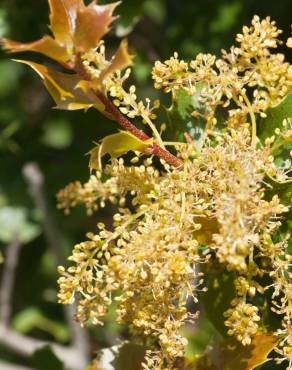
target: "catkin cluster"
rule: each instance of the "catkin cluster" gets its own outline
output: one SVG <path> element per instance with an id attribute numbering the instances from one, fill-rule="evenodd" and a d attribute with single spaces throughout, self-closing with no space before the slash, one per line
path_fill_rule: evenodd
<path id="1" fill-rule="evenodd" d="M 158 60 L 155 64 L 152 74 L 154 81 L 154 86 L 158 89 L 162 88 L 165 92 L 171 92 L 175 95 L 178 90 L 182 88 L 192 96 L 198 89 L 200 93 L 199 101 L 208 107 L 205 116 L 211 127 L 216 123 L 216 108 L 220 106 L 224 108 L 229 107 L 228 112 L 229 117 L 227 121 L 229 126 L 237 126 L 245 121 L 246 115 L 258 113 L 265 118 L 267 108 L 277 105 L 291 90 L 292 82 L 292 67 L 285 59 L 283 54 L 271 52 L 281 43 L 278 37 L 282 32 L 269 17 L 262 20 L 257 16 L 255 16 L 250 27 L 244 26 L 241 34 L 236 35 L 237 46 L 232 46 L 228 52 L 223 49 L 221 59 L 213 55 L 200 53 L 189 63 L 179 60 L 176 52 L 172 58 L 163 63 Z M 202 113 L 194 110 L 193 115 Z"/>
<path id="2" fill-rule="evenodd" d="M 242 33 L 237 35 L 238 46 L 231 48 L 229 52 L 223 51 L 221 59 L 209 54 L 200 54 L 190 63 L 179 60 L 177 52 L 168 61 L 155 63 L 153 70 L 154 87 L 171 93 L 174 100 L 178 90 L 183 89 L 191 95 L 199 91 L 199 101 L 205 108 L 206 129 L 200 150 L 187 135 L 187 143 L 174 143 L 180 166 L 171 166 L 161 159 L 159 171 L 152 158 L 138 153 L 132 159 L 132 165 L 126 165 L 123 159 L 112 159 L 103 171 L 98 169 L 83 186 L 79 181 L 71 184 L 57 194 L 59 207 L 67 213 L 78 204 L 84 204 L 89 214 L 111 202 L 118 207 L 110 229 L 99 223 L 96 231 L 87 234 L 87 240 L 76 245 L 69 260 L 73 263 L 67 269 L 59 266 L 59 302 L 67 304 L 77 301 L 76 319 L 83 324 L 89 321 L 100 325 L 110 305 L 115 301 L 117 306 L 117 322 L 129 324 L 133 331 L 148 347 L 143 368 L 148 369 L 176 369 L 178 360 L 184 356 L 187 341 L 180 332 L 185 323 L 196 319 L 197 315 L 188 311 L 188 302 L 198 302 L 198 292 L 204 291 L 204 266 L 215 262 L 233 273 L 236 294 L 224 316 L 228 333 L 244 345 L 249 345 L 262 326 L 262 301 L 281 317 L 281 325 L 275 333 L 279 338 L 277 363 L 288 360 L 288 369 L 292 368 L 291 339 L 291 257 L 287 252 L 287 237 L 277 241 L 274 237 L 289 209 L 282 204 L 278 195 L 268 196 L 272 185 L 266 182 L 267 178 L 276 183 L 289 182 L 290 161 L 276 167 L 273 153 L 291 140 L 291 121 L 288 117 L 275 131 L 273 136 L 262 142 L 258 139 L 256 117 L 266 117 L 267 109 L 276 105 L 292 90 L 291 67 L 281 54 L 271 52 L 279 43 L 278 36 L 282 33 L 269 18 L 262 20 L 254 16 L 251 27 L 244 27 Z M 152 128 L 155 138 L 164 145 L 152 121 L 156 116 L 153 111 L 160 103 L 138 102 L 134 85 L 127 90 L 123 87 L 130 74 L 129 69 L 124 72 L 117 71 L 103 78 L 103 89 L 122 113 L 131 118 L 139 116 Z M 102 41 L 98 48 L 83 55 L 83 66 L 92 79 L 97 81 L 108 66 Z M 220 106 L 227 110 L 228 114 L 224 130 L 216 129 L 216 109 Z M 267 287 L 258 283 L 266 277 L 271 283 Z M 270 290 L 271 301 L 267 301 L 266 290 Z M 102 172 L 106 174 L 107 180 L 102 181 Z M 195 110 L 192 115 L 203 115 Z"/>
<path id="3" fill-rule="evenodd" d="M 253 298 L 258 294 L 262 294 L 262 289 L 253 279 L 268 272 L 261 268 L 260 260 L 268 258 L 272 264 L 281 262 L 286 244 L 274 245 L 270 237 L 280 225 L 279 216 L 288 211 L 275 196 L 269 201 L 263 199 L 265 191 L 263 181 L 266 172 L 282 172 L 275 167 L 268 148 L 254 150 L 251 145 L 251 138 L 247 126 L 237 130 L 231 129 L 223 137 L 217 136 L 215 147 L 208 140 L 200 153 L 195 152 L 193 144 L 186 144 L 178 149 L 183 164 L 182 168 L 172 168 L 163 162 L 164 170 L 158 171 L 149 158 L 134 166 L 125 166 L 123 159 L 114 160 L 104 169 L 111 178 L 102 184 L 99 172 L 91 177 L 90 184 L 97 184 L 90 191 L 87 184 L 74 190 L 76 201 L 92 210 L 91 201 L 123 200 L 118 212 L 113 217 L 114 227 L 112 231 L 105 229 L 104 225 L 98 225 L 100 232 L 87 234 L 89 240 L 76 245 L 70 259 L 74 264 L 66 270 L 60 267 L 61 276 L 59 280 L 60 289 L 59 298 L 62 303 L 72 303 L 76 298 L 78 302 L 77 319 L 83 323 L 89 320 L 99 325 L 113 299 L 117 302 L 118 322 L 131 325 L 139 337 L 153 337 L 153 352 L 148 353 L 146 368 L 174 369 L 176 359 L 183 356 L 187 340 L 181 336 L 180 331 L 185 322 L 195 317 L 187 311 L 188 300 L 197 301 L 197 292 L 204 289 L 201 264 L 211 263 L 214 258 L 238 275 L 237 287 L 238 295 L 225 315 L 229 334 L 234 336 L 245 345 L 250 344 L 253 336 L 258 332 L 260 318 L 259 309 L 247 301 L 248 297 Z M 65 209 L 76 204 L 72 200 L 70 186 L 58 194 L 59 205 Z M 278 289 L 278 294 L 289 293 L 284 279 Z M 209 243 L 209 253 L 202 254 L 199 247 L 204 243 Z M 131 197 L 131 207 L 126 207 L 124 200 L 127 195 Z M 99 194 L 96 190 L 103 187 L 104 191 Z M 274 259 L 270 251 L 276 254 Z M 275 276 L 277 285 L 279 276 Z"/>
<path id="4" fill-rule="evenodd" d="M 178 53 L 164 62 L 156 61 L 152 71 L 155 88 L 171 94 L 172 104 L 168 111 L 170 117 L 180 105 L 179 98 L 183 96 L 185 126 L 194 131 L 193 122 L 200 122 L 197 137 L 192 138 L 189 132 L 179 132 L 186 142 L 165 142 L 160 135 L 167 128 L 165 124 L 158 126 L 153 122 L 158 116 L 159 101 L 139 100 L 134 85 L 129 84 L 133 56 L 129 53 L 126 40 L 122 41 L 112 57 L 108 59 L 104 39 L 114 19 L 113 13 L 118 3 L 99 5 L 96 0 L 87 5 L 81 0 L 49 0 L 51 34 L 29 44 L 1 38 L 4 48 L 13 52 L 34 51 L 53 59 L 67 72 L 29 61 L 19 60 L 33 68 L 39 75 L 59 108 L 69 110 L 95 108 L 108 118 L 120 124 L 125 131 L 105 137 L 90 153 L 91 175 L 87 183 L 73 182 L 58 193 L 58 207 L 68 214 L 71 208 L 83 203 L 89 215 L 111 202 L 116 210 L 110 227 L 99 222 L 95 230 L 87 233 L 87 239 L 74 246 L 68 267 L 59 266 L 59 301 L 64 304 L 77 303 L 76 319 L 83 325 L 89 322 L 100 326 L 111 304 L 116 304 L 117 322 L 127 324 L 135 338 L 146 347 L 144 370 L 167 370 L 182 369 L 187 343 L 182 330 L 186 322 L 193 322 L 200 315 L 193 308 L 205 291 L 211 273 L 219 270 L 234 283 L 234 295 L 222 316 L 228 334 L 244 346 L 249 346 L 262 330 L 279 338 L 273 356 L 277 363 L 287 362 L 287 369 L 292 370 L 292 310 L 291 257 L 289 253 L 286 216 L 289 210 L 287 199 L 287 184 L 291 183 L 291 159 L 287 156 L 292 140 L 292 117 L 279 107 L 281 120 L 265 128 L 265 118 L 271 114 L 270 109 L 291 98 L 292 86 L 292 67 L 276 49 L 282 32 L 269 17 L 262 20 L 257 16 L 236 37 L 236 45 L 221 53 L 221 57 L 200 53 L 191 61 L 179 60 Z M 131 123 L 132 119 L 143 122 L 152 133 L 150 137 Z M 272 312 L 279 315 L 278 328 L 272 328 L 267 318 Z M 128 152 L 135 152 L 130 164 L 120 156 Z M 112 157 L 103 170 L 102 158 L 108 154 Z M 291 36 L 285 45 L 292 47 Z M 172 144 L 173 152 L 166 150 Z"/>

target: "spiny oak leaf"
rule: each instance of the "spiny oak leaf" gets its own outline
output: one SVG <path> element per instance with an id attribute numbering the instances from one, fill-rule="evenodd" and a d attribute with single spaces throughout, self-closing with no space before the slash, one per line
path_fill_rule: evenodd
<path id="1" fill-rule="evenodd" d="M 104 155 L 109 154 L 112 158 L 116 158 L 130 151 L 143 151 L 149 146 L 153 144 L 153 139 L 143 141 L 139 139 L 130 133 L 125 131 L 121 131 L 118 133 L 106 136 L 101 142 L 101 144 L 99 144 L 89 152 L 90 156 L 89 167 L 92 171 L 93 169 L 97 170 L 101 168 L 101 159 Z"/>
<path id="2" fill-rule="evenodd" d="M 109 27 L 116 18 L 112 16 L 114 10 L 120 3 L 115 3 L 104 5 L 97 5 L 94 0 L 90 5 L 86 7 L 78 8 L 77 13 L 76 23 L 76 27 L 74 35 L 74 44 L 78 52 L 83 52 L 97 47 L 101 39 L 105 34 L 109 32 Z"/>
<path id="3" fill-rule="evenodd" d="M 73 39 L 75 28 L 77 13 L 78 9 L 85 7 L 83 0 L 48 0 L 50 8 L 50 28 L 57 42 L 62 45 L 73 46 Z"/>
<path id="4" fill-rule="evenodd" d="M 243 346 L 237 343 L 227 345 L 220 350 L 222 355 L 217 358 L 214 352 L 214 357 L 210 356 L 213 360 L 220 362 L 215 364 L 223 370 L 232 370 L 236 368 L 238 370 L 252 370 L 266 362 L 269 354 L 275 347 L 278 343 L 278 339 L 274 336 L 269 334 L 259 333 L 254 337 L 251 346 Z"/>
<path id="5" fill-rule="evenodd" d="M 2 39 L 1 42 L 5 49 L 13 53 L 20 52 L 31 51 L 43 54 L 44 55 L 61 63 L 65 63 L 70 60 L 70 56 L 66 48 L 59 44 L 56 40 L 49 36 L 45 36 L 39 40 L 29 43 L 23 43 L 11 40 L 6 39 Z"/>
<path id="6" fill-rule="evenodd" d="M 110 26 L 115 19 L 112 14 L 119 2 L 106 5 L 97 5 L 95 0 L 86 7 L 83 0 L 49 0 L 50 10 L 50 28 L 55 38 L 49 36 L 45 36 L 39 40 L 28 43 L 23 43 L 3 38 L 1 43 L 5 49 L 11 52 L 16 52 L 31 51 L 43 54 L 61 63 L 74 63 L 75 59 L 77 53 L 85 52 L 89 50 L 97 47 L 102 37 L 109 32 Z"/>
<path id="7" fill-rule="evenodd" d="M 220 345 L 215 344 L 209 348 L 203 356 L 186 362 L 185 366 L 183 366 L 183 370 L 235 370 L 253 370 L 268 361 L 268 355 L 275 347 L 278 341 L 277 338 L 272 335 L 263 333 L 259 333 L 254 338 L 250 346 L 243 346 L 230 340 L 222 343 Z"/>
<path id="8" fill-rule="evenodd" d="M 20 60 L 16 60 L 17 62 L 29 65 L 32 69 L 36 71 L 43 81 L 46 87 L 56 104 L 56 108 L 61 109 L 70 110 L 87 109 L 93 106 L 100 111 L 105 110 L 103 105 L 92 91 L 88 91 L 85 93 L 77 86 L 80 81 L 80 76 L 76 74 L 66 74 L 36 63 Z"/>

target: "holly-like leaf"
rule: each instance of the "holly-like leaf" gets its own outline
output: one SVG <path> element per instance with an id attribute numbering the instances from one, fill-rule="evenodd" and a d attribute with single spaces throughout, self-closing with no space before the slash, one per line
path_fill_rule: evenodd
<path id="1" fill-rule="evenodd" d="M 130 151 L 143 151 L 149 146 L 153 144 L 153 139 L 143 141 L 139 139 L 130 133 L 128 132 L 122 131 L 118 133 L 106 136 L 99 145 L 98 145 L 89 152 L 90 156 L 90 160 L 89 165 L 90 169 L 100 169 L 101 158 L 108 153 L 112 158 L 116 158 Z"/>
<path id="2" fill-rule="evenodd" d="M 83 0 L 49 0 L 50 10 L 50 27 L 53 34 L 58 43 L 69 46 L 73 44 L 73 37 L 75 29 L 75 25 L 77 13 L 77 9 L 85 7 Z"/>
<path id="3" fill-rule="evenodd" d="M 114 158 L 118 157 L 130 151 L 141 151 L 147 148 L 148 146 L 153 144 L 153 139 L 148 139 L 150 140 L 143 141 L 139 139 L 135 136 L 130 133 L 125 131 L 122 131 L 118 133 L 106 136 L 102 141 L 101 148 L 100 152 L 102 157 L 106 154 L 110 154 Z"/>
<path id="4" fill-rule="evenodd" d="M 275 163 L 279 168 L 287 167 L 285 168 L 291 167 L 291 153 L 292 147 L 291 126 L 284 127 L 282 122 L 286 119 L 292 119 L 292 94 L 290 93 L 280 104 L 273 108 L 268 109 L 266 113 L 267 117 L 262 119 L 259 123 L 258 128 L 258 135 L 262 142 L 264 142 L 266 138 L 271 137 L 275 134 L 276 138 L 273 147 L 273 155 L 275 159 Z M 282 183 L 271 177 L 267 179 L 268 182 L 272 180 L 273 187 L 267 189 L 267 193 L 270 196 L 277 194 L 280 198 L 282 202 L 288 206 L 290 206 L 292 198 L 292 189 L 291 182 Z M 275 132 L 276 127 L 285 133 L 285 137 L 276 137 Z"/>
<path id="5" fill-rule="evenodd" d="M 102 37 L 109 32 L 111 23 L 117 18 L 112 15 L 114 10 L 119 3 L 113 3 L 105 5 L 97 5 L 95 0 L 85 7 L 83 0 L 49 0 L 50 10 L 50 28 L 54 36 L 54 39 L 49 36 L 46 36 L 39 40 L 28 43 L 23 43 L 5 39 L 0 40 L 4 48 L 12 52 L 32 51 L 43 54 L 61 63 L 75 61 L 76 53 L 84 52 L 97 47 Z"/>
<path id="6" fill-rule="evenodd" d="M 224 323 L 224 318 L 223 314 L 230 306 L 230 301 L 234 298 L 235 294 L 234 283 L 234 278 L 233 274 L 222 269 L 221 270 L 219 264 L 214 264 L 209 267 L 208 271 L 206 271 L 207 279 L 206 278 L 207 286 L 208 290 L 202 294 L 201 299 L 204 305 L 205 312 L 207 317 L 213 325 L 222 336 L 227 336 L 227 329 Z"/>
<path id="7" fill-rule="evenodd" d="M 266 113 L 267 117 L 262 119 L 259 123 L 259 137 L 263 142 L 267 137 L 271 137 L 274 133 L 275 128 L 281 128 L 283 120 L 288 118 L 292 118 L 292 93 L 290 93 L 280 104 L 272 108 L 268 109 Z"/>
<path id="8" fill-rule="evenodd" d="M 93 106 L 102 111 L 104 110 L 104 106 L 92 91 L 89 90 L 85 93 L 82 89 L 78 88 L 78 84 L 80 81 L 80 76 L 76 74 L 66 74 L 36 63 L 20 60 L 16 60 L 17 62 L 29 65 L 34 70 L 35 70 L 42 79 L 47 89 L 56 103 L 56 108 L 61 109 L 70 110 L 87 109 Z"/>
<path id="9" fill-rule="evenodd" d="M 107 348 L 101 351 L 98 357 L 98 360 L 96 360 L 89 366 L 87 370 L 138 370 L 142 369 L 142 363 L 144 359 L 145 352 L 145 348 L 141 346 L 134 343 L 129 342 L 125 342 L 118 346 L 114 346 L 110 348 Z"/>
<path id="10" fill-rule="evenodd" d="M 78 52 L 83 52 L 97 47 L 101 39 L 105 34 L 109 32 L 110 27 L 111 23 L 117 18 L 112 16 L 113 12 L 119 3 L 113 3 L 105 5 L 97 5 L 94 0 L 89 6 L 85 7 L 79 7 L 77 11 L 76 27 L 74 37 L 74 44 Z"/>
<path id="11" fill-rule="evenodd" d="M 240 345 L 234 346 L 230 345 L 224 353 L 223 365 L 222 369 L 227 370 L 252 370 L 261 365 L 267 361 L 267 357 L 272 350 L 274 349 L 278 342 L 278 339 L 273 336 L 268 334 L 260 333 L 254 337 L 251 345 L 246 347 Z"/>
<path id="12" fill-rule="evenodd" d="M 1 44 L 3 45 L 4 49 L 8 50 L 13 53 L 31 51 L 37 52 L 47 56 L 50 58 L 55 60 L 59 62 L 66 62 L 70 59 L 70 55 L 68 54 L 67 49 L 62 46 L 49 36 L 45 36 L 41 39 L 30 43 L 22 43 L 7 39 L 2 39 Z"/>
<path id="13" fill-rule="evenodd" d="M 185 370 L 235 370 L 253 370 L 267 361 L 269 353 L 274 349 L 278 341 L 274 336 L 268 334 L 260 333 L 254 337 L 251 346 L 244 346 L 231 340 L 229 340 L 219 344 L 214 343 L 203 356 L 187 362 L 183 368 Z"/>
<path id="14" fill-rule="evenodd" d="M 182 141 L 184 140 L 184 133 L 188 133 L 197 144 L 197 147 L 200 148 L 203 135 L 205 127 L 205 121 L 201 118 L 192 116 L 191 113 L 195 110 L 204 110 L 204 107 L 201 106 L 198 100 L 200 87 L 198 85 L 198 90 L 194 95 L 190 95 L 183 89 L 178 90 L 170 108 L 167 109 L 167 114 L 170 126 L 172 131 L 175 135 L 175 140 Z"/>

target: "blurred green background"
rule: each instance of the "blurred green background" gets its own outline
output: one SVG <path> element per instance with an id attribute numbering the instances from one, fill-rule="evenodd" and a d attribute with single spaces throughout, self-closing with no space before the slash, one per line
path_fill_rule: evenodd
<path id="1" fill-rule="evenodd" d="M 33 72 L 24 66 L 11 61 L 9 56 L 0 51 L 0 224 L 0 251 L 5 255 L 5 250 L 17 236 L 23 245 L 16 272 L 13 298 L 12 327 L 21 332 L 36 338 L 52 340 L 66 344 L 70 339 L 70 332 L 64 318 L 63 308 L 56 303 L 56 253 L 61 261 L 68 256 L 73 245 L 84 238 L 87 230 L 94 230 L 97 220 L 109 220 L 113 210 L 107 209 L 87 219 L 82 209 L 75 209 L 68 218 L 56 210 L 55 193 L 68 183 L 76 179 L 86 181 L 88 177 L 88 159 L 85 155 L 91 148 L 93 142 L 117 130 L 117 126 L 93 110 L 86 112 L 65 112 L 52 109 L 53 103 L 41 82 Z M 227 48 L 233 44 L 234 37 L 244 24 L 249 24 L 253 15 L 265 16 L 270 15 L 284 31 L 283 40 L 290 34 L 291 12 L 291 0 L 246 0 L 242 1 L 188 0 L 124 0 L 118 9 L 120 16 L 107 39 L 109 49 L 117 47 L 121 37 L 128 37 L 131 50 L 136 54 L 133 81 L 138 87 L 138 96 L 155 98 L 159 92 L 153 90 L 151 79 L 151 68 L 154 61 L 169 58 L 175 50 L 186 60 L 193 59 L 198 52 L 208 52 L 219 54 L 221 48 Z M 48 32 L 48 5 L 46 0 L 0 0 L 0 36 L 25 41 L 33 41 Z M 105 327 L 90 329 L 90 352 L 116 343 L 118 336 L 128 336 L 123 329 L 114 325 L 111 312 Z M 0 359 L 33 367 L 31 360 L 17 355 L 0 344 Z M 30 189 L 35 176 L 42 174 L 44 180 L 43 187 Z M 30 162 L 37 163 L 39 172 L 35 173 L 36 167 L 26 167 Z M 32 60 L 43 61 L 38 55 L 28 55 Z M 200 347 L 201 343 L 194 343 L 194 347 Z M 29 177 L 28 182 L 23 173 Z"/>

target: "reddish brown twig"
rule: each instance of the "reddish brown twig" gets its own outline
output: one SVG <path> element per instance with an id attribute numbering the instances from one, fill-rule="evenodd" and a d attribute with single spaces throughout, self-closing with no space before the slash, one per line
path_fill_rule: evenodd
<path id="1" fill-rule="evenodd" d="M 100 90 L 94 90 L 95 94 L 105 107 L 103 114 L 107 117 L 115 121 L 121 125 L 124 129 L 143 141 L 149 140 L 150 137 L 131 123 L 115 106 L 109 98 Z M 164 160 L 169 164 L 175 167 L 179 167 L 181 165 L 181 161 L 175 156 L 165 149 L 155 143 L 153 145 L 149 146 L 150 152 L 154 155 Z M 75 71 L 85 80 L 90 81 L 90 78 L 84 69 L 80 56 L 77 56 L 75 67 Z"/>
<path id="2" fill-rule="evenodd" d="M 106 112 L 118 123 L 126 130 L 138 138 L 143 141 L 149 140 L 151 138 L 142 131 L 137 128 L 124 116 L 120 112 L 108 98 L 100 91 L 96 91 L 96 94 L 100 101 L 104 104 Z M 178 158 L 173 155 L 169 152 L 158 145 L 154 143 L 151 149 L 152 154 L 160 158 L 165 160 L 169 164 L 178 167 L 181 163 Z"/>

